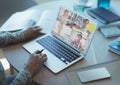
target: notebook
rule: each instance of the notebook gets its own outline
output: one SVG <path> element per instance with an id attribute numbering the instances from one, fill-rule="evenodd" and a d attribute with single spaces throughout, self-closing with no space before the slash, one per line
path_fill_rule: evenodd
<path id="1" fill-rule="evenodd" d="M 69 10 L 64 8 L 60 8 L 59 11 L 58 16 L 57 16 L 55 24 L 51 32 L 51 33 L 45 35 L 34 40 L 23 45 L 23 46 L 28 52 L 32 53 L 36 51 L 36 50 L 40 50 L 44 49 L 43 53 L 47 54 L 48 59 L 47 60 L 45 63 L 46 67 L 48 67 L 53 73 L 57 73 L 68 67 L 78 61 L 82 59 L 83 59 L 87 52 L 90 45 L 90 43 L 93 37 L 95 30 L 97 26 L 97 23 L 84 17 L 73 12 Z"/>
<path id="2" fill-rule="evenodd" d="M 119 21 L 120 20 L 120 16 L 119 16 L 111 11 L 107 9 L 103 8 L 94 8 L 96 9 L 91 9 L 87 11 L 88 14 L 97 19 L 101 22 L 105 24 L 111 23 L 117 21 Z"/>
<path id="3" fill-rule="evenodd" d="M 120 55 L 120 37 L 119 37 L 113 41 L 109 44 L 109 51 L 117 54 Z"/>
<path id="4" fill-rule="evenodd" d="M 100 28 L 100 30 L 105 37 L 107 38 L 116 37 L 120 36 L 120 27 L 118 26 L 113 26 L 109 27 L 106 27 Z"/>

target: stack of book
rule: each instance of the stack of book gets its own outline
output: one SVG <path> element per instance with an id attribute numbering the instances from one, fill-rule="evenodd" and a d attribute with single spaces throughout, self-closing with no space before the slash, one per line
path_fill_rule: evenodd
<path id="1" fill-rule="evenodd" d="M 105 37 L 106 38 L 116 37 L 120 36 L 120 23 L 119 26 L 106 26 L 99 28 L 101 32 Z"/>
<path id="2" fill-rule="evenodd" d="M 109 51 L 110 51 L 119 55 L 120 55 L 120 37 L 110 43 L 109 46 Z"/>

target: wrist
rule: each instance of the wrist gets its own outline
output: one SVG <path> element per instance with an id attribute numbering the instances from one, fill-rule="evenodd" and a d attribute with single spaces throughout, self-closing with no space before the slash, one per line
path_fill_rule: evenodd
<path id="1" fill-rule="evenodd" d="M 27 66 L 23 69 L 29 72 L 32 77 L 33 75 L 33 73 L 31 68 Z"/>

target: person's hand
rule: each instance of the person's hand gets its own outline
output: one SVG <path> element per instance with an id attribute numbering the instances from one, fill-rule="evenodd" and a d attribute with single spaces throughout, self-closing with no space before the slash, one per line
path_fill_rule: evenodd
<path id="1" fill-rule="evenodd" d="M 44 63 L 47 59 L 47 58 L 46 54 L 43 54 L 39 52 L 41 51 L 37 51 L 35 52 L 32 54 L 31 54 L 29 59 L 24 69 L 30 72 L 31 76 L 33 77 L 40 69 L 43 65 Z"/>
<path id="2" fill-rule="evenodd" d="M 26 40 L 28 40 L 38 37 L 40 33 L 39 33 L 41 29 L 39 26 L 34 26 L 36 27 L 29 27 L 28 29 L 24 30 L 25 41 Z"/>

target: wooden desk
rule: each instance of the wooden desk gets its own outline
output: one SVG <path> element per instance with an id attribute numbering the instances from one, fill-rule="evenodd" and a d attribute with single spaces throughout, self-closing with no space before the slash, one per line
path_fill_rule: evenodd
<path id="1" fill-rule="evenodd" d="M 35 81 L 44 85 L 69 85 L 68 79 L 67 81 L 65 74 L 64 73 L 64 72 L 75 68 L 91 65 L 99 63 L 113 60 L 118 59 L 120 58 L 118 55 L 108 52 L 108 43 L 115 38 L 109 39 L 105 39 L 103 35 L 97 30 L 93 39 L 92 43 L 88 52 L 88 53 L 84 59 L 80 61 L 69 67 L 61 72 L 57 74 L 52 73 L 51 71 L 44 66 L 43 67 L 36 76 L 34 76 L 33 80 L 35 80 Z M 6 47 L 3 49 L 5 57 L 6 57 L 9 62 L 16 70 L 21 71 L 19 70 L 23 69 L 24 65 L 28 59 L 30 54 L 24 49 L 23 50 L 22 45 L 25 43 L 21 43 L 19 44 L 13 45 Z M 41 11 L 48 10 L 54 11 L 58 10 L 59 7 L 62 6 L 72 9 L 73 5 L 73 1 L 69 1 L 69 5 L 67 2 L 69 0 L 59 0 L 61 1 L 56 1 L 48 3 L 47 3 L 30 8 L 29 10 L 33 9 L 37 9 Z M 54 20 L 54 17 L 53 18 Z"/>

